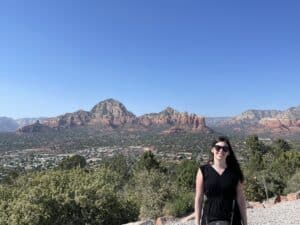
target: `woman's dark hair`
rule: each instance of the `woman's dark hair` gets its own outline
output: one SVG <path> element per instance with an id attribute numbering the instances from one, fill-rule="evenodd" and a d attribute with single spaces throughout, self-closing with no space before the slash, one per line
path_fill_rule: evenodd
<path id="1" fill-rule="evenodd" d="M 229 153 L 231 153 L 227 156 L 226 161 L 227 167 L 233 171 L 235 173 L 236 173 L 240 181 L 243 183 L 244 179 L 244 176 L 239 164 L 238 160 L 237 160 L 235 155 L 232 149 L 230 142 L 228 138 L 224 136 L 221 136 L 212 142 L 211 148 L 212 147 L 214 147 L 216 143 L 220 142 L 224 142 L 228 145 L 229 149 Z"/>

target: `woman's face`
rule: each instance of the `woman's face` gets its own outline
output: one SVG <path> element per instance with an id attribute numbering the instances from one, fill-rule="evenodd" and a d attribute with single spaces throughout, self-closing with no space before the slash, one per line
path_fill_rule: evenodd
<path id="1" fill-rule="evenodd" d="M 226 142 L 219 141 L 221 142 L 217 142 L 211 150 L 214 156 L 214 158 L 216 158 L 220 160 L 225 159 L 226 159 L 226 157 L 230 154 L 229 151 L 229 147 Z"/>

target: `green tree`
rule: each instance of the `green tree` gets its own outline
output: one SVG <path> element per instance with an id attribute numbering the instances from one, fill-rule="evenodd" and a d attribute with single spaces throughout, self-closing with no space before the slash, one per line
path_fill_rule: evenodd
<path id="1" fill-rule="evenodd" d="M 66 170 L 67 169 L 79 168 L 83 168 L 87 165 L 85 157 L 79 155 L 75 155 L 70 157 L 69 157 L 62 160 L 59 164 L 59 168 L 62 169 Z"/>
<path id="2" fill-rule="evenodd" d="M 247 166 L 249 170 L 253 173 L 256 171 L 262 170 L 264 167 L 263 160 L 263 156 L 267 151 L 267 149 L 265 145 L 260 141 L 259 140 L 257 135 L 252 135 L 248 137 L 245 142 L 249 153 L 248 157 L 249 159 L 247 163 Z"/>
<path id="3" fill-rule="evenodd" d="M 265 178 L 269 194 L 269 198 L 275 195 L 282 194 L 287 185 L 287 183 L 291 176 L 295 173 L 298 168 L 300 168 L 300 152 L 296 151 L 287 151 L 285 152 L 278 153 L 276 157 L 274 155 L 266 160 L 265 158 L 265 169 L 261 171 L 257 172 L 260 174 L 263 174 Z"/>
<path id="4" fill-rule="evenodd" d="M 247 175 L 249 176 L 245 176 L 244 192 L 247 200 L 250 201 L 260 201 L 266 198 L 264 189 L 263 185 L 258 177 Z"/>
<path id="5" fill-rule="evenodd" d="M 145 151 L 147 152 L 144 152 L 137 162 L 135 166 L 135 169 L 138 170 L 144 170 L 144 169 L 148 171 L 149 172 L 153 169 L 158 169 L 160 168 L 160 164 L 156 159 L 154 154 L 150 151 Z"/>
<path id="6" fill-rule="evenodd" d="M 16 169 L 5 169 L 1 168 L 0 171 L 1 174 L 2 172 L 2 180 L 0 177 L 0 185 L 1 183 L 6 184 L 13 184 L 14 182 L 21 172 Z"/>
<path id="7" fill-rule="evenodd" d="M 174 185 L 168 178 L 167 175 L 159 170 L 155 170 L 153 169 L 148 171 L 144 169 L 144 170 L 135 171 L 132 181 L 126 187 L 126 192 L 127 198 L 136 203 L 136 204 L 140 209 L 139 218 L 155 218 L 159 216 L 163 216 L 163 209 L 166 203 L 171 197 L 174 193 L 172 192 Z"/>
<path id="8" fill-rule="evenodd" d="M 292 147 L 291 146 L 288 142 L 283 139 L 276 139 L 273 144 L 272 147 L 272 152 L 275 157 L 279 156 L 281 153 L 285 152 L 290 151 Z"/>
<path id="9" fill-rule="evenodd" d="M 197 162 L 194 160 L 184 160 L 180 162 L 180 163 L 176 168 L 176 177 L 177 185 L 182 188 L 184 189 L 191 190 L 195 190 L 195 181 L 197 172 L 199 167 L 198 166 Z"/>
<path id="10" fill-rule="evenodd" d="M 287 181 L 296 171 L 299 167 L 300 169 L 300 152 L 296 151 L 287 151 L 289 152 L 284 152 L 277 157 L 268 167 L 268 170 L 273 173 L 276 173 L 279 179 L 282 179 L 283 181 Z"/>
<path id="11" fill-rule="evenodd" d="M 105 167 L 115 172 L 121 176 L 124 182 L 127 182 L 129 178 L 130 179 L 132 171 L 132 168 L 134 164 L 134 160 L 133 159 L 120 154 L 117 154 L 112 157 L 106 160 L 104 160 L 103 165 Z"/>

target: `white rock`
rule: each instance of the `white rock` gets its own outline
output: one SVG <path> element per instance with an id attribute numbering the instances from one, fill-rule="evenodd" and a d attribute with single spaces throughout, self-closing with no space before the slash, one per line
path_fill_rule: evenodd
<path id="1" fill-rule="evenodd" d="M 155 224 L 154 220 L 146 220 L 142 221 L 139 221 L 125 224 L 122 225 L 155 225 Z"/>

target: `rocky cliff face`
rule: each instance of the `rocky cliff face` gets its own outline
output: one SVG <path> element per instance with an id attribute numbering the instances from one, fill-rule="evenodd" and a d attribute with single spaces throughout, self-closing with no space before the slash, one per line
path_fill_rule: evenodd
<path id="1" fill-rule="evenodd" d="M 136 120 L 136 116 L 133 113 L 129 112 L 123 104 L 113 99 L 109 99 L 105 101 L 103 101 L 93 107 L 91 111 L 92 115 L 91 119 L 90 124 L 100 124 L 105 126 L 114 127 L 118 127 L 122 126 L 126 124 L 132 124 Z"/>
<path id="2" fill-rule="evenodd" d="M 40 117 L 36 118 L 24 118 L 16 119 L 15 121 L 17 122 L 18 126 L 18 128 L 33 124 L 34 124 L 38 119 L 40 123 L 42 123 L 48 118 L 43 117 Z"/>
<path id="3" fill-rule="evenodd" d="M 21 128 L 17 130 L 17 133 L 21 134 L 24 133 L 35 133 L 46 132 L 53 131 L 54 129 L 44 124 L 41 124 L 38 119 L 34 124 L 28 125 Z"/>
<path id="4" fill-rule="evenodd" d="M 13 132 L 17 131 L 18 128 L 21 128 L 25 126 L 33 124 L 34 124 L 38 119 L 40 123 L 44 123 L 42 122 L 47 118 L 24 118 L 16 119 L 5 117 L 0 117 L 0 132 Z"/>
<path id="5" fill-rule="evenodd" d="M 205 117 L 205 121 L 207 126 L 210 127 L 217 127 L 224 123 L 224 121 L 227 121 L 231 119 L 231 117 Z"/>
<path id="6" fill-rule="evenodd" d="M 170 107 L 169 107 L 159 113 L 146 114 L 138 118 L 138 123 L 142 125 L 147 127 L 152 126 L 168 125 L 172 127 L 170 131 L 171 133 L 173 129 L 177 134 L 181 130 L 195 132 L 207 131 L 209 130 L 205 123 L 205 121 L 204 117 L 198 116 L 195 114 L 189 114 L 186 112 L 182 113 L 177 111 Z"/>
<path id="7" fill-rule="evenodd" d="M 260 124 L 264 126 L 264 128 L 269 129 L 274 132 L 278 132 L 280 133 L 284 132 L 297 133 L 299 132 L 300 134 L 300 118 L 291 120 L 290 119 L 274 118 L 264 118 L 260 120 L 259 123 Z"/>
<path id="8" fill-rule="evenodd" d="M 282 119 L 286 119 L 294 121 L 299 119 L 300 117 L 300 106 L 296 107 L 291 107 L 284 111 L 283 111 L 276 116 L 277 118 Z"/>
<path id="9" fill-rule="evenodd" d="M 251 125 L 258 123 L 262 118 L 271 117 L 271 118 L 277 116 L 282 111 L 274 110 L 247 110 L 241 114 L 228 120 L 223 121 L 222 125 L 226 125 L 245 124 Z"/>
<path id="10" fill-rule="evenodd" d="M 73 113 L 67 113 L 63 115 L 57 117 L 51 118 L 49 118 L 43 121 L 42 123 L 50 127 L 55 128 L 68 128 L 78 126 L 86 125 L 91 119 L 92 114 L 89 112 L 81 110 L 80 110 Z"/>
<path id="11" fill-rule="evenodd" d="M 67 113 L 63 115 L 45 120 L 42 123 L 50 127 L 70 128 L 72 127 L 90 125 L 99 125 L 105 127 L 119 127 L 127 123 L 132 123 L 136 119 L 135 115 L 128 111 L 125 106 L 121 103 L 117 101 L 112 99 L 108 99 L 99 103 L 93 107 L 91 111 L 86 111 L 80 110 L 73 113 Z"/>
<path id="12" fill-rule="evenodd" d="M 145 129 L 153 127 L 164 127 L 169 130 L 170 133 L 177 133 L 181 131 L 198 132 L 207 132 L 212 131 L 205 125 L 205 121 L 204 117 L 198 116 L 195 114 L 181 113 L 169 107 L 159 113 L 152 113 L 137 117 L 129 111 L 126 108 L 122 103 L 113 99 L 108 99 L 101 102 L 94 106 L 91 111 L 86 111 L 80 110 L 73 113 L 69 113 L 56 117 L 44 119 L 42 124 L 48 127 L 56 129 L 65 128 L 70 128 L 78 126 L 98 126 L 111 129 L 123 127 L 130 129 L 133 127 L 137 129 L 141 128 Z M 25 127 L 18 132 L 28 132 L 32 131 L 34 126 L 40 125 L 40 123 Z"/>

